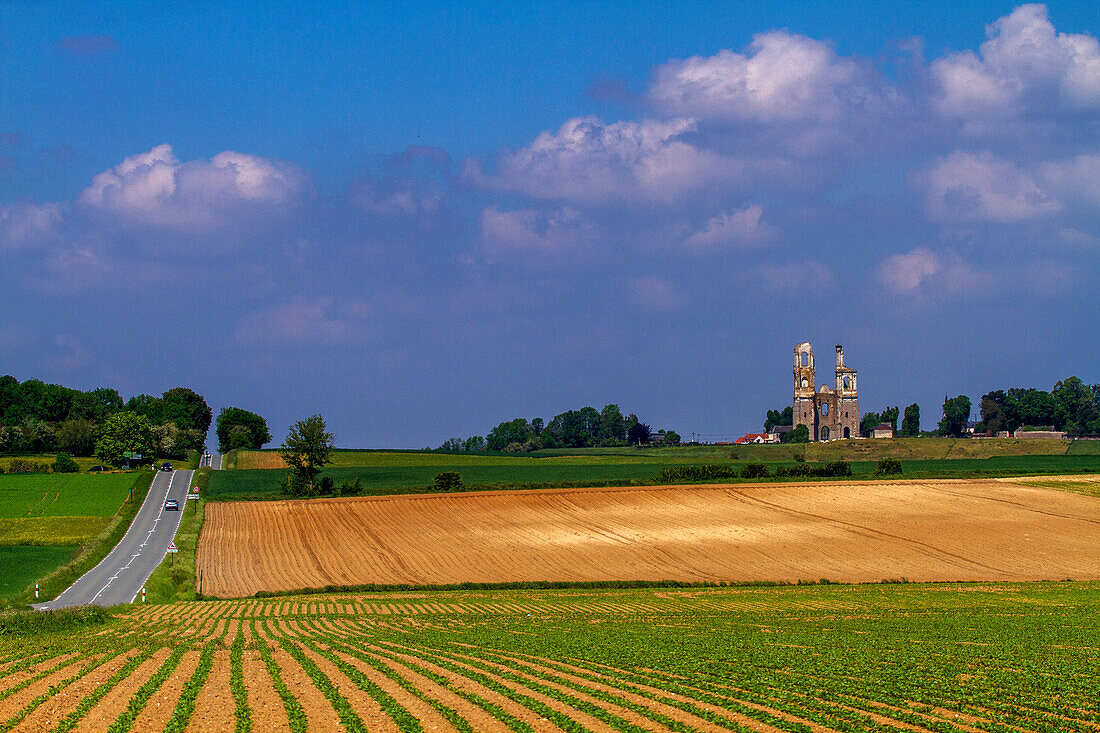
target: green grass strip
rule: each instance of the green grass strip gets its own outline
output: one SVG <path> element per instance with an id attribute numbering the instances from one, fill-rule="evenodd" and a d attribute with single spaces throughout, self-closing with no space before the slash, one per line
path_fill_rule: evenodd
<path id="1" fill-rule="evenodd" d="M 318 653 L 335 665 L 350 681 L 376 701 L 384 712 L 391 717 L 400 729 L 404 731 L 423 731 L 422 727 L 416 717 L 412 714 L 384 690 L 365 676 L 361 671 L 332 653 L 318 650 Z"/>
<path id="2" fill-rule="evenodd" d="M 610 703 L 667 726 L 674 730 L 685 732 L 696 730 L 690 727 L 612 694 L 598 691 L 546 674 L 537 674 L 529 670 L 524 674 L 511 669 L 500 669 L 493 664 L 469 655 L 444 652 L 433 648 L 432 653 L 445 656 L 460 663 L 477 667 L 488 673 L 538 692 L 602 721 L 617 730 L 632 733 L 637 733 L 645 729 L 604 708 L 547 684 L 540 684 L 540 679 Z M 724 727 L 749 733 L 749 729 L 719 718 L 716 722 Z"/>
<path id="3" fill-rule="evenodd" d="M 275 690 L 282 700 L 287 714 L 290 729 L 296 733 L 305 733 L 308 729 L 308 721 L 300 704 L 282 679 L 281 672 L 269 648 L 262 638 L 260 624 L 265 622 L 256 621 L 253 628 L 254 632 L 253 637 L 259 652 L 271 677 Z"/>
<path id="4" fill-rule="evenodd" d="M 562 730 L 582 733 L 587 730 L 577 721 L 534 698 L 500 683 L 487 675 L 455 663 L 450 658 L 431 653 L 423 649 L 411 650 L 405 646 L 400 648 L 406 653 L 431 656 L 434 664 L 474 681 L 506 698 L 510 699 L 552 722 Z"/>
<path id="5" fill-rule="evenodd" d="M 341 694 L 332 682 L 313 661 L 304 653 L 302 649 L 287 638 L 283 637 L 279 639 L 281 647 L 299 663 L 314 684 L 330 702 L 344 726 L 348 730 L 360 733 L 366 733 L 367 729 L 365 725 L 355 712 L 348 700 Z"/>
<path id="6" fill-rule="evenodd" d="M 132 658 L 87 696 L 83 698 L 77 708 L 68 715 L 53 731 L 60 733 L 74 729 L 82 718 L 109 692 L 143 663 L 152 655 L 152 651 L 147 651 Z"/>
<path id="7" fill-rule="evenodd" d="M 239 629 L 230 650 L 230 686 L 236 703 L 235 722 L 235 733 L 250 733 L 252 728 L 251 711 L 247 697 L 247 692 L 244 684 L 243 669 L 243 659 L 244 637 L 243 630 Z"/>
<path id="8" fill-rule="evenodd" d="M 108 729 L 108 733 L 128 733 L 136 719 L 151 697 L 164 683 L 179 664 L 184 654 L 190 647 L 182 645 L 172 651 L 152 678 L 142 685 L 130 700 L 127 707 L 112 724 Z"/>
<path id="9" fill-rule="evenodd" d="M 216 646 L 216 642 L 210 642 L 203 649 L 197 666 L 191 677 L 184 685 L 176 706 L 169 720 L 164 729 L 165 733 L 175 733 L 182 732 L 186 727 L 194 711 L 196 699 L 212 668 Z"/>
<path id="10" fill-rule="evenodd" d="M 742 704 L 729 698 L 721 698 L 696 689 L 689 691 L 681 685 L 677 690 L 666 684 L 658 683 L 648 685 L 669 693 L 691 698 L 695 702 L 686 702 L 652 692 L 629 683 L 623 677 L 607 673 L 601 674 L 588 670 L 583 672 L 552 660 L 532 657 L 518 652 L 504 653 L 494 650 L 483 650 L 487 657 L 499 659 L 510 664 L 517 665 L 528 674 L 586 691 L 594 696 L 606 699 L 616 697 L 603 692 L 592 690 L 525 665 L 519 658 L 529 658 L 539 665 L 558 672 L 576 677 L 591 683 L 611 686 L 614 682 L 623 691 L 679 709 L 701 718 L 713 724 L 725 726 L 725 718 L 699 706 L 697 702 L 707 702 L 721 708 L 793 733 L 808 733 L 812 730 L 809 726 Z M 640 713 L 666 725 L 671 725 L 661 715 L 659 719 L 651 716 L 641 705 L 637 710 L 633 704 L 624 700 L 619 703 L 629 707 Z"/>
<path id="11" fill-rule="evenodd" d="M 28 687 L 39 680 L 44 678 L 67 666 L 78 662 L 79 657 L 65 660 L 31 676 L 17 684 L 0 692 L 0 701 Z M 37 663 L 29 660 L 27 665 L 23 665 L 11 671 L 11 673 L 24 670 Z"/>
<path id="12" fill-rule="evenodd" d="M 21 722 L 32 712 L 44 702 L 57 694 L 66 687 L 105 663 L 118 656 L 118 652 L 106 656 L 100 660 L 92 662 L 79 670 L 76 674 L 53 685 L 44 693 L 38 696 L 13 717 L 0 724 L 0 733 L 10 730 Z"/>
<path id="13" fill-rule="evenodd" d="M 426 678 L 447 689 L 456 695 L 485 711 L 505 724 L 509 729 L 518 733 L 533 733 L 533 729 L 528 725 L 497 705 L 474 693 L 463 690 L 455 685 L 451 680 L 407 659 L 398 658 L 396 653 L 385 649 L 375 648 L 375 653 L 402 664 Z"/>
<path id="14" fill-rule="evenodd" d="M 393 681 L 410 694 L 420 699 L 438 712 L 453 725 L 456 729 L 465 733 L 475 733 L 469 723 L 454 710 L 440 701 L 435 699 L 418 688 L 384 663 L 368 655 L 355 653 L 353 649 L 339 644 L 342 651 L 351 654 Z M 317 647 L 315 641 L 311 646 L 317 652 L 331 661 L 335 656 Z M 325 640 L 332 645 L 338 645 L 330 637 Z"/>

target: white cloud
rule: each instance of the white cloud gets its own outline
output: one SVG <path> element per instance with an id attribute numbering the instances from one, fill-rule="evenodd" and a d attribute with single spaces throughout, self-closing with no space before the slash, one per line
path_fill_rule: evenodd
<path id="1" fill-rule="evenodd" d="M 322 343 L 335 341 L 348 335 L 350 327 L 348 322 L 332 314 L 332 298 L 319 298 L 312 300 L 298 300 L 245 316 L 237 323 L 236 338 L 245 343 L 277 346 L 298 343 Z"/>
<path id="2" fill-rule="evenodd" d="M 657 276 L 644 276 L 633 279 L 628 285 L 628 289 L 632 302 L 641 309 L 653 311 L 670 310 L 679 306 L 683 298 L 674 285 L 664 278 Z"/>
<path id="3" fill-rule="evenodd" d="M 578 211 L 567 206 L 553 212 L 542 212 L 531 209 L 502 211 L 493 205 L 483 210 L 481 216 L 481 231 L 482 245 L 486 252 L 497 254 L 525 251 L 556 252 L 572 247 L 591 236 L 591 228 L 582 218 Z"/>
<path id="4" fill-rule="evenodd" d="M 957 152 L 934 162 L 911 177 L 911 184 L 925 194 L 929 212 L 934 218 L 952 221 L 986 221 L 1004 223 L 1015 222 L 1048 214 L 1061 209 L 1061 204 L 1042 189 L 1034 178 L 1011 163 L 987 153 L 977 154 Z"/>
<path id="5" fill-rule="evenodd" d="M 990 292 L 1000 285 L 1005 285 L 1009 278 L 1021 280 L 1022 272 L 984 270 L 980 271 L 974 269 L 953 252 L 941 254 L 925 248 L 915 248 L 909 252 L 888 257 L 877 267 L 877 279 L 887 290 L 899 294 L 912 294 L 928 289 L 955 294 L 964 294 L 978 292 Z"/>
<path id="6" fill-rule="evenodd" d="M 543 132 L 528 147 L 503 155 L 494 184 L 504 189 L 522 192 L 536 198 L 575 200 L 591 202 L 627 201 L 671 202 L 706 184 L 734 178 L 736 171 L 729 161 L 696 147 L 681 138 L 696 127 L 691 120 L 620 122 L 606 124 L 593 117 L 569 119 L 557 132 Z"/>
<path id="7" fill-rule="evenodd" d="M 686 238 L 685 245 L 693 249 L 710 249 L 725 246 L 748 246 L 755 245 L 768 241 L 778 232 L 775 227 L 762 220 L 763 208 L 760 204 L 754 204 L 736 212 L 721 214 L 710 219 L 703 227 Z"/>
<path id="8" fill-rule="evenodd" d="M 1030 107 L 1049 116 L 1056 108 L 1100 110 L 1100 43 L 1091 35 L 1058 33 L 1049 19 L 1046 5 L 1030 4 L 1018 7 L 1010 15 L 1000 18 L 986 28 L 987 39 L 976 54 L 971 51 L 952 54 L 931 63 L 931 72 L 938 86 L 937 104 L 943 112 L 964 118 L 985 118 L 1016 114 Z"/>
<path id="9" fill-rule="evenodd" d="M 849 59 L 839 59 L 828 43 L 780 30 L 756 35 L 746 55 L 724 49 L 714 56 L 672 61 L 657 68 L 649 93 L 650 102 L 667 114 L 703 118 L 766 122 L 811 120 L 820 122 L 837 120 L 852 111 L 877 106 L 883 102 L 884 89 L 864 67 Z"/>
<path id="10" fill-rule="evenodd" d="M 46 205 L 18 204 L 11 207 L 0 207 L 0 250 L 16 250 L 39 247 L 58 239 L 62 218 L 61 206 L 51 203 Z"/>
<path id="11" fill-rule="evenodd" d="M 179 162 L 170 145 L 162 144 L 145 153 L 131 156 L 115 167 L 94 176 L 91 184 L 77 197 L 77 203 L 86 210 L 113 216 L 122 223 L 157 226 L 187 231 L 201 231 L 229 224 L 242 215 L 260 211 L 270 211 L 287 204 L 303 190 L 304 176 L 294 167 L 259 157 L 228 151 L 220 153 L 209 161 Z"/>
<path id="12" fill-rule="evenodd" d="M 928 278 L 938 273 L 942 267 L 939 256 L 926 248 L 917 248 L 907 253 L 890 256 L 878 267 L 878 279 L 887 289 L 899 293 L 913 292 Z"/>
<path id="13" fill-rule="evenodd" d="M 1100 206 L 1100 155 L 1092 154 L 1084 154 L 1065 161 L 1049 162 L 1041 166 L 1042 175 L 1049 186 L 1057 190 L 1062 197 L 1083 202 L 1092 206 Z"/>

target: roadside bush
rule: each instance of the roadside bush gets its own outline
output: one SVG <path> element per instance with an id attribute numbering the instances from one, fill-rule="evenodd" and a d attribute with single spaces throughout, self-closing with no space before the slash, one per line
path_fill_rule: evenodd
<path id="1" fill-rule="evenodd" d="M 75 460 L 66 452 L 58 452 L 51 469 L 55 473 L 75 473 L 79 472 L 79 467 Z"/>
<path id="2" fill-rule="evenodd" d="M 351 482 L 345 481 L 340 484 L 339 491 L 340 496 L 355 496 L 362 495 L 363 489 L 360 478 L 358 476 Z"/>
<path id="3" fill-rule="evenodd" d="M 750 464 L 752 463 L 743 465 L 742 467 L 740 475 L 742 479 L 752 479 L 770 476 L 768 466 L 764 464 Z"/>
<path id="4" fill-rule="evenodd" d="M 847 461 L 834 461 L 821 464 L 813 464 L 805 462 L 801 462 L 789 467 L 780 466 L 776 470 L 776 476 L 803 477 L 839 477 L 852 475 L 851 466 Z"/>
<path id="5" fill-rule="evenodd" d="M 11 474 L 49 473 L 50 467 L 48 463 L 19 458 L 14 458 L 10 461 L 8 470 Z"/>
<path id="6" fill-rule="evenodd" d="M 449 471 L 443 472 L 436 475 L 433 480 L 433 490 L 441 492 L 446 492 L 455 491 L 461 488 L 462 484 L 461 476 L 458 472 Z"/>
<path id="7" fill-rule="evenodd" d="M 902 473 L 902 467 L 900 461 L 895 458 L 886 457 L 878 460 L 875 472 L 876 475 L 897 475 Z"/>
<path id="8" fill-rule="evenodd" d="M 656 479 L 659 483 L 686 483 L 738 478 L 741 474 L 737 466 L 721 465 L 688 465 L 682 466 L 670 467 L 663 469 L 657 474 Z"/>
<path id="9" fill-rule="evenodd" d="M 322 495 L 330 495 L 335 493 L 335 481 L 330 477 L 326 476 L 321 478 L 318 484 L 318 493 Z"/>

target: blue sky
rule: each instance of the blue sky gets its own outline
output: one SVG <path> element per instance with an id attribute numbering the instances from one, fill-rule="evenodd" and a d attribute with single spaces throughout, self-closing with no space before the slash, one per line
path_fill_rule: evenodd
<path id="1" fill-rule="evenodd" d="M 343 445 L 422 447 L 455 435 L 483 434 L 499 421 L 615 402 L 659 427 L 721 436 L 757 429 L 766 410 L 789 402 L 792 346 L 810 339 L 827 362 L 836 341 L 859 370 L 863 409 L 918 402 L 930 428 L 944 396 L 1012 386 L 1049 387 L 1070 373 L 1098 383 L 1097 268 L 1100 243 L 1100 13 L 1092 3 L 753 3 L 670 4 L 295 4 L 11 3 L 0 5 L 0 272 L 0 372 L 84 387 L 115 385 L 126 395 L 190 385 L 217 409 L 232 403 L 265 414 L 279 440 L 292 420 L 321 411 Z"/>

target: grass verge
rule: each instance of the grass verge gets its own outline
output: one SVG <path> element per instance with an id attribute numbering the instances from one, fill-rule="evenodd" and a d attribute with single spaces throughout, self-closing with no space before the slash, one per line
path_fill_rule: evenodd
<path id="1" fill-rule="evenodd" d="M 145 585 L 148 602 L 170 602 L 196 599 L 195 555 L 199 536 L 204 518 L 205 494 L 208 488 L 211 472 L 211 468 L 200 468 L 195 473 L 191 484 L 200 488 L 199 498 L 188 499 L 184 507 L 180 525 L 175 537 L 175 543 L 178 549 L 177 553 L 167 554 L 161 563 L 152 573 Z"/>
<path id="2" fill-rule="evenodd" d="M 124 502 L 102 531 L 81 547 L 69 562 L 38 579 L 41 591 L 39 601 L 52 600 L 86 572 L 94 567 L 115 547 L 125 534 L 145 498 L 154 477 L 152 471 L 144 471 L 134 475 L 133 484 L 133 500 Z M 34 583 L 32 582 L 14 598 L 16 602 L 27 604 L 34 602 Z"/>

